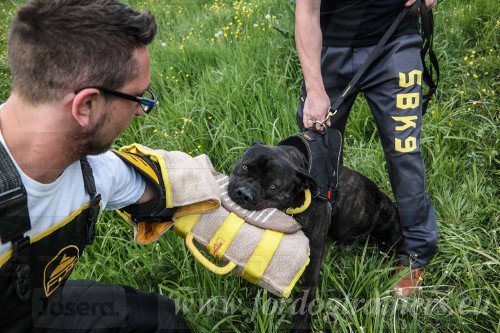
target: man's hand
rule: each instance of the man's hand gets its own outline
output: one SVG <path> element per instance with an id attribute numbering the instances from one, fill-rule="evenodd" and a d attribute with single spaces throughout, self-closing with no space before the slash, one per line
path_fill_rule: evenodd
<path id="1" fill-rule="evenodd" d="M 437 0 L 425 0 L 425 2 L 427 9 L 431 9 L 432 8 L 437 4 Z M 413 5 L 414 4 L 416 0 L 408 0 L 405 4 L 406 7 L 409 7 Z"/>
<path id="2" fill-rule="evenodd" d="M 303 115 L 303 123 L 305 128 L 313 128 L 317 130 L 324 130 L 318 125 L 314 126 L 314 121 L 323 121 L 326 117 L 328 113 L 330 106 L 330 100 L 328 96 L 324 90 L 320 92 L 318 91 L 308 91 L 308 93 L 304 104 Z M 326 120 L 326 125 L 330 126 L 331 124 L 330 120 Z"/>

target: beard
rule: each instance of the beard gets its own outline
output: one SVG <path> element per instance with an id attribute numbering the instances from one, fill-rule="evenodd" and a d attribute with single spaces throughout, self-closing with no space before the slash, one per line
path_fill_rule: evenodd
<path id="1" fill-rule="evenodd" d="M 106 125 L 109 121 L 109 110 L 106 110 L 101 118 L 99 119 L 94 127 L 79 133 L 70 134 L 69 142 L 73 142 L 73 157 L 77 160 L 89 155 L 96 155 L 104 153 L 110 149 L 115 138 L 109 138 L 109 134 L 105 129 Z"/>

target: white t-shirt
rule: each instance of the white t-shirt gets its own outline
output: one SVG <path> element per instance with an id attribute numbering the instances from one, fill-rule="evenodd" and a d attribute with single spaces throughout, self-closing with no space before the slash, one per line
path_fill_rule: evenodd
<path id="1" fill-rule="evenodd" d="M 42 184 L 28 177 L 14 161 L 27 192 L 28 207 L 31 224 L 31 229 L 24 234 L 31 237 L 39 234 L 48 228 L 60 222 L 77 209 L 91 200 L 85 189 L 81 167 L 79 160 L 73 163 L 53 182 L 49 184 Z M 101 210 L 114 210 L 136 202 L 143 195 L 145 188 L 145 182 L 141 175 L 130 166 L 121 161 L 114 153 L 109 151 L 104 154 L 86 157 L 92 168 L 97 191 L 101 196 Z M 0 256 L 7 252 L 11 247 L 11 243 L 0 244 Z M 0 140 L 12 158 L 10 151 L 6 145 L 3 137 L 0 132 Z"/>

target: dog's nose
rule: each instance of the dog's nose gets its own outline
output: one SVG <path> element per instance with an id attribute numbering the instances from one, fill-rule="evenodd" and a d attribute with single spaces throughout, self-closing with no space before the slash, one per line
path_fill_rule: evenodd
<path id="1" fill-rule="evenodd" d="M 248 188 L 244 187 L 240 187 L 235 191 L 236 195 L 236 196 L 241 197 L 245 202 L 249 202 L 253 200 L 253 197 L 251 192 Z"/>

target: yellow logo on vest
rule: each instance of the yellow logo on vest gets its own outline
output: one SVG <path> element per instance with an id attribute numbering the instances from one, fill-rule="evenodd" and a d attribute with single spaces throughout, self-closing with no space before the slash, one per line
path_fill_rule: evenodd
<path id="1" fill-rule="evenodd" d="M 48 298 L 65 280 L 70 274 L 79 257 L 79 248 L 73 245 L 69 245 L 61 250 L 59 252 L 46 266 L 44 270 L 44 286 L 45 294 Z"/>

